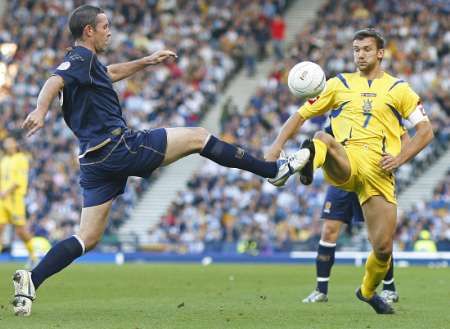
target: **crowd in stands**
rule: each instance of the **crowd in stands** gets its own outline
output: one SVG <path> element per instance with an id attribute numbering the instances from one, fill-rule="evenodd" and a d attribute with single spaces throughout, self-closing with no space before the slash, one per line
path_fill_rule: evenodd
<path id="1" fill-rule="evenodd" d="M 450 251 L 450 167 L 446 177 L 437 186 L 434 190 L 432 198 L 428 201 L 420 200 L 407 212 L 400 214 L 396 235 L 396 241 L 398 249 L 412 250 L 416 250 L 414 242 L 423 238 L 422 233 L 427 232 L 425 235 L 436 243 L 437 250 L 441 250 Z"/>
<path id="2" fill-rule="evenodd" d="M 178 61 L 150 68 L 132 78 L 115 84 L 127 122 L 132 129 L 150 129 L 154 127 L 196 125 L 235 71 L 242 65 L 250 54 L 246 50 L 246 44 L 257 44 L 255 56 L 264 56 L 272 38 L 270 33 L 272 21 L 285 9 L 289 1 L 279 0 L 248 1 L 244 0 L 148 1 L 103 0 L 97 2 L 105 11 L 111 22 L 113 36 L 110 51 L 98 57 L 106 64 L 128 61 L 164 48 L 175 50 L 179 57 Z M 81 201 L 78 179 L 78 146 L 74 137 L 64 124 L 59 106 L 53 104 L 43 129 L 33 137 L 25 141 L 20 126 L 26 115 L 34 108 L 39 90 L 54 68 L 59 65 L 68 47 L 73 44 L 67 28 L 68 13 L 85 1 L 42 1 L 12 0 L 7 2 L 0 20 L 0 140 L 9 134 L 19 138 L 23 149 L 31 155 L 31 166 L 29 192 L 27 199 L 28 212 L 36 234 L 47 236 L 52 242 L 72 233 L 79 220 Z M 128 216 L 132 206 L 149 183 L 144 180 L 130 180 L 125 194 L 115 202 L 107 232 L 114 232 Z"/>
<path id="3" fill-rule="evenodd" d="M 448 1 L 433 0 L 415 1 L 333 1 L 329 0 L 321 9 L 316 20 L 297 35 L 296 41 L 284 51 L 283 60 L 277 60 L 270 74 L 242 112 L 233 106 L 232 101 L 226 106 L 222 122 L 223 139 L 243 145 L 252 152 L 262 155 L 262 150 L 273 141 L 280 126 L 300 106 L 299 101 L 289 94 L 285 84 L 287 72 L 295 63 L 306 59 L 319 63 L 330 77 L 341 72 L 350 72 L 354 70 L 351 46 L 351 39 L 355 31 L 367 26 L 376 26 L 384 35 L 387 41 L 383 65 L 386 70 L 410 83 L 413 89 L 420 94 L 426 111 L 433 125 L 435 140 L 411 162 L 401 167 L 396 176 L 400 190 L 408 185 L 412 177 L 416 177 L 448 147 L 450 128 L 450 22 L 448 18 L 450 7 Z M 158 224 L 149 231 L 152 241 L 165 245 L 167 249 L 179 252 L 200 252 L 207 251 L 265 254 L 280 251 L 303 250 L 315 250 L 320 236 L 321 223 L 319 219 L 326 188 L 322 175 L 317 173 L 312 187 L 304 187 L 293 177 L 284 189 L 278 190 L 257 177 L 236 170 L 223 168 L 206 161 L 188 184 L 186 191 L 181 192 Z M 396 250 L 413 250 L 415 242 L 422 231 L 427 231 L 440 250 L 450 250 L 450 222 L 449 175 L 436 190 L 430 202 L 421 201 L 412 209 L 399 215 Z M 363 229 L 356 227 L 348 229 L 355 234 L 344 234 L 338 246 L 345 249 L 367 250 L 368 242 Z M 308 122 L 294 141 L 287 145 L 288 150 L 297 148 L 303 139 L 326 126 L 327 117 L 320 117 Z"/>

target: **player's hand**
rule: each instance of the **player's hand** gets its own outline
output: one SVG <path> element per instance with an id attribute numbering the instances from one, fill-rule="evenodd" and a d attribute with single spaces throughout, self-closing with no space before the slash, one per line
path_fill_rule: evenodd
<path id="1" fill-rule="evenodd" d="M 26 118 L 21 127 L 27 131 L 27 137 L 31 136 L 44 126 L 45 113 L 37 109 L 36 109 L 30 113 Z"/>
<path id="2" fill-rule="evenodd" d="M 267 161 L 275 161 L 279 158 L 281 151 L 279 148 L 273 145 L 268 148 L 264 155 L 264 159 Z"/>
<path id="3" fill-rule="evenodd" d="M 174 52 L 169 50 L 159 50 L 149 56 L 146 57 L 146 62 L 147 60 L 148 65 L 155 65 L 165 61 L 166 60 L 171 58 L 176 59 L 178 55 Z"/>
<path id="4" fill-rule="evenodd" d="M 380 161 L 380 167 L 384 170 L 389 172 L 393 172 L 394 171 L 401 166 L 401 165 L 400 161 L 398 157 L 395 157 L 390 154 L 386 153 L 384 153 Z"/>

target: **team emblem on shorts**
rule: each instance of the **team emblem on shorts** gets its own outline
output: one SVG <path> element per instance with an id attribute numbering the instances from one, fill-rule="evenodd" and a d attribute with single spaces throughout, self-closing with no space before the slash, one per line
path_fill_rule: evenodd
<path id="1" fill-rule="evenodd" d="M 324 208 L 323 212 L 326 213 L 330 213 L 332 204 L 330 201 L 328 201 L 324 204 Z"/>
<path id="2" fill-rule="evenodd" d="M 57 70 L 67 70 L 70 66 L 71 65 L 70 62 L 67 61 L 62 63 L 57 67 Z"/>

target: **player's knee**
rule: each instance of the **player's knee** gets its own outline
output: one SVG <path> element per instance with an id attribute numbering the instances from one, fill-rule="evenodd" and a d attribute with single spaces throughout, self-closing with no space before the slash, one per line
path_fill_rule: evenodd
<path id="1" fill-rule="evenodd" d="M 326 241 L 324 242 L 334 243 L 336 242 L 339 232 L 339 228 L 334 226 L 335 225 L 327 225 L 327 223 L 325 223 L 322 229 L 321 240 Z"/>
<path id="2" fill-rule="evenodd" d="M 334 138 L 330 135 L 322 131 L 315 132 L 314 139 L 317 139 L 321 141 L 327 145 L 329 145 L 331 139 L 333 139 Z"/>
<path id="3" fill-rule="evenodd" d="M 373 246 L 373 250 L 379 260 L 380 259 L 386 261 L 389 259 L 392 253 L 392 242 L 390 241 L 384 241 L 382 242 L 377 244 Z"/>

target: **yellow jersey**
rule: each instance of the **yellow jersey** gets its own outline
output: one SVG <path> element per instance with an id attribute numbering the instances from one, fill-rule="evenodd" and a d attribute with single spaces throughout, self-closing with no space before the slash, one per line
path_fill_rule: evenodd
<path id="1" fill-rule="evenodd" d="M 360 145 L 380 154 L 385 152 L 395 156 L 401 151 L 401 136 L 404 132 L 402 118 L 408 118 L 420 103 L 420 97 L 410 88 L 409 84 L 384 72 L 382 77 L 373 80 L 369 80 L 357 73 L 342 73 L 331 79 L 327 83 L 325 91 L 315 99 L 309 100 L 297 111 L 305 119 L 324 114 L 330 110 L 331 127 L 336 140 L 345 145 Z"/>
<path id="2" fill-rule="evenodd" d="M 4 192 L 10 188 L 15 184 L 19 185 L 18 186 L 13 193 L 14 196 L 24 196 L 26 193 L 28 185 L 28 176 L 29 164 L 27 156 L 23 152 L 18 152 L 12 155 L 5 155 L 1 158 L 0 163 L 0 191 Z"/>

